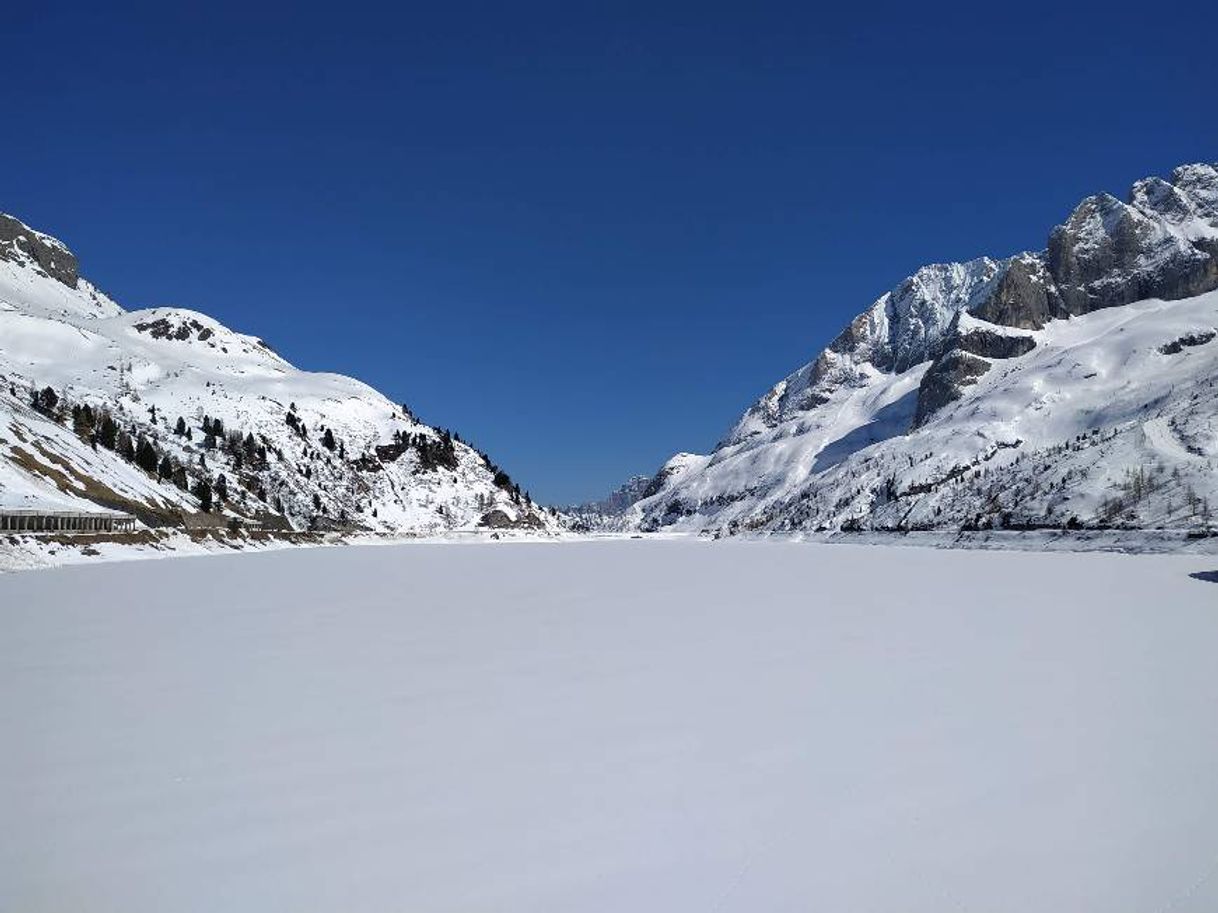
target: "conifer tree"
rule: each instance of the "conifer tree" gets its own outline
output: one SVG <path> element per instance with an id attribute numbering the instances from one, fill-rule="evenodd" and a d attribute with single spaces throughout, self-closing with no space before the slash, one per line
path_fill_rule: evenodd
<path id="1" fill-rule="evenodd" d="M 158 468 L 159 459 L 155 447 L 141 434 L 135 449 L 135 462 L 148 473 L 155 474 Z"/>
<path id="2" fill-rule="evenodd" d="M 103 411 L 101 418 L 97 425 L 97 442 L 107 449 L 114 450 L 117 446 L 118 428 L 108 411 Z"/>
<path id="3" fill-rule="evenodd" d="M 210 512 L 213 506 L 212 489 L 207 479 L 201 477 L 197 482 L 194 488 L 193 494 L 199 499 L 202 512 Z"/>

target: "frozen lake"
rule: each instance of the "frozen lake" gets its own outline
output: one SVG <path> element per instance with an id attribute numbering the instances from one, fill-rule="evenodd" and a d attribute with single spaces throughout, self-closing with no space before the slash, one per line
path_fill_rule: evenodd
<path id="1" fill-rule="evenodd" d="M 630 540 L 562 543 L 355 547 L 109 564 L 0 576 L 0 911 L 530 911 L 1105 911 L 1193 913 L 1218 909 L 1218 584 L 1190 575 L 1218 570 L 1218 558 L 946 551 L 872 546 Z"/>

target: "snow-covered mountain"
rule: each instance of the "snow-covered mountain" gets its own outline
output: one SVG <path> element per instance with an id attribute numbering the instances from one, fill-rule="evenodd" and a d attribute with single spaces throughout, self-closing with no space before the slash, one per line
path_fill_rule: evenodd
<path id="1" fill-rule="evenodd" d="M 128 312 L 78 274 L 77 260 L 62 242 L 0 214 L 0 509 L 95 510 L 102 507 L 131 513 L 144 525 L 205 527 L 230 524 L 273 530 L 346 529 L 392 532 L 432 533 L 466 527 L 555 528 L 555 516 L 539 508 L 488 458 L 453 435 L 420 422 L 405 408 L 351 377 L 297 370 L 258 339 L 235 332 L 203 314 L 174 307 Z"/>
<path id="2" fill-rule="evenodd" d="M 1126 203 L 1106 193 L 1087 198 L 1050 235 L 1044 251 L 924 267 L 876 300 L 814 359 L 780 381 L 742 416 L 712 454 L 675 456 L 652 481 L 649 494 L 628 509 L 625 522 L 643 529 L 669 528 L 720 531 L 1099 526 L 1190 527 L 1205 524 L 1218 495 L 1218 291 L 1218 167 L 1198 163 L 1177 168 L 1169 181 L 1153 177 L 1135 183 Z"/>
<path id="3" fill-rule="evenodd" d="M 623 517 L 632 505 L 651 494 L 654 476 L 637 475 L 630 478 L 602 499 L 558 508 L 567 526 L 575 531 L 596 530 L 611 530 L 620 527 L 619 519 Z"/>

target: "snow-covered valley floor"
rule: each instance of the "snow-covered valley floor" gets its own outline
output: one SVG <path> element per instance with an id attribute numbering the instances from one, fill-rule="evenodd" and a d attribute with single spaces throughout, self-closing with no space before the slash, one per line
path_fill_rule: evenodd
<path id="1" fill-rule="evenodd" d="M 802 543 L 608 540 L 579 542 L 355 547 L 69 567 L 0 577 L 0 910 L 179 911 L 779 911 L 1208 911 L 1218 908 L 1218 589 L 1214 556 L 979 552 Z"/>

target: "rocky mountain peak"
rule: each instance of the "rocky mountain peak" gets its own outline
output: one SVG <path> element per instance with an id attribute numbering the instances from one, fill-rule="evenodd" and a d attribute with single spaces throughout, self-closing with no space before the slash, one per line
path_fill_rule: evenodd
<path id="1" fill-rule="evenodd" d="M 1199 216 L 1211 220 L 1218 219 L 1218 164 L 1196 163 L 1178 167 L 1172 172 L 1171 182 L 1193 202 Z"/>
<path id="2" fill-rule="evenodd" d="M 1105 378 L 1103 366 L 1052 361 L 1053 347 L 1072 337 L 1065 320 L 1138 303 L 1192 301 L 1218 288 L 1218 165 L 1194 163 L 1174 169 L 1169 179 L 1151 177 L 1135 182 L 1125 200 L 1106 192 L 1084 198 L 1048 235 L 1046 248 L 1001 259 L 985 258 L 927 265 L 895 285 L 854 318 L 819 354 L 773 386 L 748 409 L 711 455 L 656 480 L 653 495 L 639 503 L 644 526 L 701 526 L 709 516 L 729 516 L 758 529 L 786 521 L 788 508 L 801 516 L 842 517 L 857 503 L 897 503 L 904 495 L 885 481 L 877 496 L 856 481 L 873 471 L 851 456 L 885 442 L 937 433 L 941 419 L 966 441 L 979 417 L 999 413 L 1006 405 L 984 401 L 991 385 L 1020 376 L 1026 365 L 1047 358 L 1045 371 L 1067 371 L 1070 385 Z M 1120 359 L 1198 356 L 1213 339 L 1208 317 L 1163 330 L 1164 338 L 1139 353 L 1122 352 Z M 778 498 L 817 499 L 822 474 L 836 473 L 845 466 L 842 487 L 827 486 L 820 508 L 778 502 Z M 902 454 L 903 465 L 889 468 L 919 477 L 918 464 L 934 460 L 934 447 Z M 1033 408 L 1048 411 L 1055 395 L 1031 383 L 1025 392 Z M 939 484 L 918 478 L 908 493 L 918 497 Z M 1018 435 L 992 445 L 1008 451 L 1017 447 Z M 1121 345 L 1119 328 L 1098 349 Z M 956 465 L 941 467 L 944 479 L 959 479 Z M 1157 317 L 1145 317 L 1145 333 L 1154 335 Z M 968 459 L 989 462 L 997 451 L 985 451 Z M 1180 312 L 1206 314 L 1206 302 Z M 1186 452 L 1201 453 L 1205 447 L 1189 442 Z M 1101 315 L 1095 326 L 1110 328 Z"/>
<path id="3" fill-rule="evenodd" d="M 77 259 L 67 247 L 57 239 L 37 231 L 12 216 L 0 212 L 0 259 L 16 262 L 26 262 L 42 273 L 73 289 L 77 288 L 79 277 Z"/>

